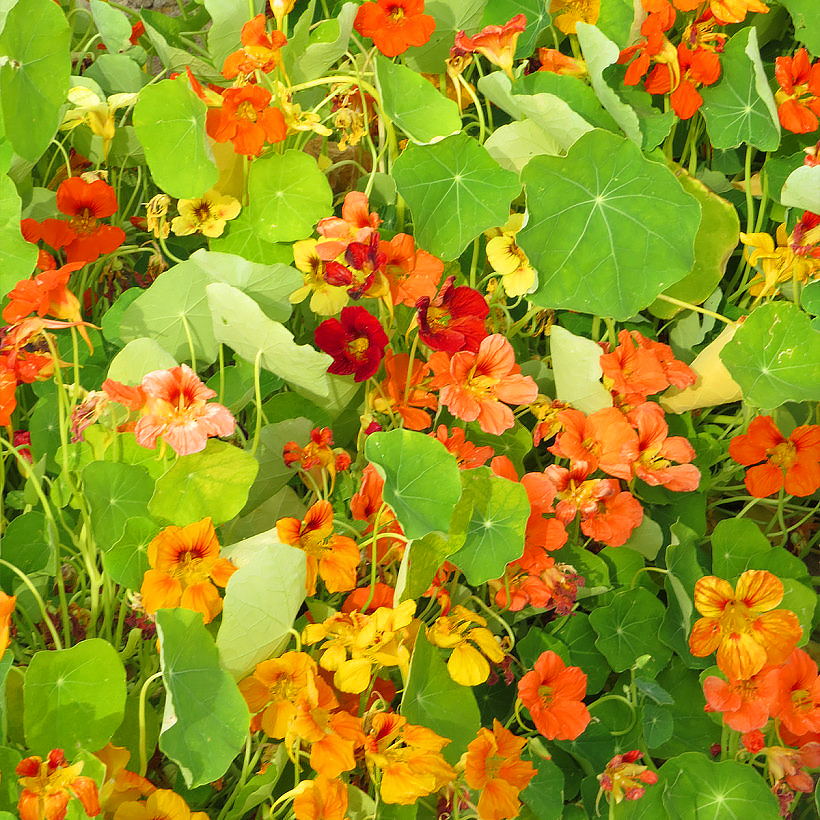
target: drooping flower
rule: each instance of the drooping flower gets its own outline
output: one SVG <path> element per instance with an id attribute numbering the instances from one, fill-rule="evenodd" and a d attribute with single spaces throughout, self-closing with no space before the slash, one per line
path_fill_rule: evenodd
<path id="1" fill-rule="evenodd" d="M 268 73 L 276 68 L 280 60 L 280 50 L 287 42 L 285 35 L 278 31 L 267 34 L 264 14 L 259 14 L 244 24 L 241 33 L 241 41 L 243 48 L 229 55 L 224 61 L 222 73 L 226 79 L 233 79 L 239 74 L 252 78 L 256 71 Z"/>
<path id="2" fill-rule="evenodd" d="M 549 650 L 542 653 L 537 660 L 533 669 L 522 677 L 518 685 L 518 698 L 528 710 L 538 731 L 549 740 L 573 740 L 585 730 L 591 718 L 583 700 L 586 690 L 587 677 L 580 668 L 573 666 L 566 667 L 563 661 L 555 652 Z"/>
<path id="3" fill-rule="evenodd" d="M 10 596 L 0 590 L 0 660 L 9 646 L 10 638 L 11 616 L 14 610 L 16 602 L 16 596 Z"/>
<path id="4" fill-rule="evenodd" d="M 353 374 L 356 382 L 365 381 L 376 373 L 383 358 L 388 339 L 378 319 L 361 306 L 348 306 L 341 311 L 340 319 L 329 319 L 321 323 L 316 329 L 314 338 L 318 348 L 332 356 L 334 361 L 328 368 L 329 373 L 344 375 Z"/>
<path id="5" fill-rule="evenodd" d="M 429 40 L 435 28 L 435 19 L 424 13 L 424 0 L 376 0 L 376 2 L 365 2 L 360 6 L 354 21 L 354 29 L 361 35 L 372 39 L 377 49 L 387 57 L 394 57 L 403 53 L 411 46 L 422 46 Z"/>
<path id="6" fill-rule="evenodd" d="M 520 35 L 526 28 L 526 18 L 524 14 L 517 14 L 502 26 L 496 25 L 485 26 L 481 31 L 471 37 L 467 37 L 465 31 L 459 31 L 455 38 L 455 47 L 467 53 L 473 53 L 478 52 L 493 64 L 499 66 L 512 78 L 512 65 L 518 39 Z"/>
<path id="7" fill-rule="evenodd" d="M 765 726 L 770 715 L 774 713 L 780 698 L 780 684 L 779 669 L 765 665 L 761 671 L 747 679 L 725 679 L 715 676 L 708 676 L 703 683 L 704 696 L 707 702 L 705 711 L 722 713 L 723 720 L 732 729 L 745 733 Z"/>
<path id="8" fill-rule="evenodd" d="M 71 177 L 60 184 L 56 198 L 57 209 L 68 217 L 68 221 L 53 219 L 45 219 L 40 226 L 40 237 L 55 250 L 63 249 L 68 263 L 92 263 L 104 254 L 111 253 L 125 241 L 125 233 L 121 228 L 100 223 L 100 219 L 113 215 L 118 209 L 115 190 L 99 177 L 88 183 L 83 177 Z"/>
<path id="9" fill-rule="evenodd" d="M 416 302 L 417 316 L 419 327 L 419 339 L 433 350 L 454 353 L 465 350 L 475 352 L 487 335 L 485 324 L 485 320 L 489 313 L 489 307 L 483 295 L 471 288 L 464 286 L 454 287 L 455 276 L 450 276 L 444 282 L 439 292 L 432 301 L 427 297 L 422 297 Z"/>
<path id="10" fill-rule="evenodd" d="M 553 24 L 564 34 L 576 34 L 576 27 L 578 22 L 593 24 L 597 23 L 600 14 L 601 0 L 551 0 L 549 7 L 549 12 L 552 17 Z"/>
<path id="11" fill-rule="evenodd" d="M 265 144 L 273 144 L 283 141 L 287 135 L 287 129 L 282 111 L 278 108 L 269 106 L 272 98 L 271 92 L 260 86 L 252 84 L 236 88 L 226 89 L 222 96 L 222 107 L 209 109 L 207 127 L 208 134 L 217 142 L 231 142 L 237 154 L 259 157 Z"/>
<path id="12" fill-rule="evenodd" d="M 170 198 L 165 194 L 160 193 L 151 198 L 146 205 L 146 229 L 152 232 L 156 238 L 167 239 L 170 233 L 170 224 L 167 219 L 168 210 L 171 202 Z"/>
<path id="13" fill-rule="evenodd" d="M 95 752 L 94 756 L 100 760 L 105 767 L 105 776 L 99 790 L 99 803 L 104 816 L 112 816 L 122 803 L 135 801 L 148 796 L 156 790 L 156 786 L 144 777 L 125 768 L 132 754 L 126 748 L 116 746 L 109 742 L 106 746 Z"/>
<path id="14" fill-rule="evenodd" d="M 735 590 L 728 581 L 712 576 L 703 577 L 696 582 L 694 593 L 695 607 L 702 616 L 694 625 L 689 640 L 690 651 L 697 657 L 703 657 L 717 650 L 717 664 L 728 677 L 735 679 L 748 679 L 761 670 L 766 663 L 777 665 L 786 660 L 802 633 L 797 616 L 789 610 L 775 608 L 783 598 L 783 584 L 776 576 L 764 570 L 748 570 L 740 576 Z"/>
<path id="15" fill-rule="evenodd" d="M 65 265 L 58 269 L 42 271 L 32 279 L 20 280 L 8 294 L 9 303 L 3 308 L 2 317 L 7 323 L 14 324 L 33 312 L 40 316 L 50 315 L 57 319 L 80 323 L 82 319 L 78 298 L 67 287 L 69 279 L 72 273 L 84 266 L 85 262 L 73 262 Z M 81 326 L 80 331 L 85 334 L 85 329 Z"/>
<path id="16" fill-rule="evenodd" d="M 512 214 L 506 224 L 497 233 L 488 239 L 486 247 L 487 260 L 492 268 L 501 276 L 501 281 L 507 295 L 511 297 L 521 296 L 529 292 L 536 283 L 536 275 L 526 255 L 516 244 L 516 234 L 523 227 L 524 214 Z"/>
<path id="17" fill-rule="evenodd" d="M 495 334 L 487 337 L 481 342 L 477 353 L 463 351 L 450 355 L 440 351 L 433 354 L 428 362 L 435 374 L 431 386 L 441 388 L 440 401 L 455 416 L 465 421 L 478 421 L 482 431 L 498 435 L 513 426 L 514 420 L 512 411 L 506 404 L 520 405 L 534 401 L 539 391 L 531 377 L 521 375 L 511 344 L 503 335 Z"/>
<path id="18" fill-rule="evenodd" d="M 135 93 L 119 93 L 111 95 L 106 99 L 102 98 L 90 88 L 78 84 L 68 90 L 68 101 L 74 106 L 64 114 L 60 130 L 69 130 L 86 123 L 93 134 L 100 137 L 102 141 L 103 157 L 107 157 L 116 132 L 116 113 L 119 109 L 134 105 L 139 95 Z"/>
<path id="19" fill-rule="evenodd" d="M 602 774 L 598 775 L 601 791 L 609 795 L 609 799 L 615 803 L 620 803 L 624 799 L 632 801 L 639 799 L 644 795 L 645 787 L 657 783 L 658 775 L 653 771 L 649 770 L 647 766 L 636 763 L 644 754 L 638 750 L 633 750 L 628 752 L 616 755 L 610 760 Z"/>
<path id="20" fill-rule="evenodd" d="M 426 629 L 428 640 L 434 645 L 444 649 L 453 649 L 447 664 L 448 672 L 453 680 L 463 686 L 474 686 L 485 682 L 490 675 L 490 666 L 488 660 L 496 664 L 503 661 L 504 653 L 493 635 L 486 627 L 486 620 L 458 604 L 448 614 L 440 617 Z"/>
<path id="21" fill-rule="evenodd" d="M 210 436 L 227 436 L 234 432 L 235 421 L 228 409 L 217 403 L 208 403 L 208 399 L 215 397 L 217 393 L 204 385 L 193 370 L 186 363 L 170 369 L 154 371 L 145 375 L 139 387 L 131 388 L 108 379 L 103 383 L 103 390 L 113 399 L 133 410 L 139 409 L 140 415 L 134 430 L 137 441 L 143 447 L 153 449 L 160 436 L 179 456 L 203 451 Z"/>
<path id="22" fill-rule="evenodd" d="M 30 756 L 17 763 L 16 770 L 22 790 L 17 807 L 21 820 L 62 820 L 66 817 L 69 802 L 72 797 L 79 799 L 86 816 L 94 817 L 101 813 L 96 782 L 90 777 L 80 775 L 84 765 L 82 761 L 69 765 L 66 760 L 62 749 L 52 749 L 44 762 L 40 756 Z"/>
<path id="23" fill-rule="evenodd" d="M 427 389 L 430 381 L 430 367 L 424 362 L 414 357 L 411 367 L 408 353 L 395 354 L 388 348 L 385 352 L 384 364 L 386 377 L 371 393 L 370 401 L 374 410 L 387 414 L 398 414 L 401 418 L 405 428 L 412 430 L 423 430 L 429 427 L 432 421 L 428 410 L 435 411 L 438 407 L 438 401 L 434 394 Z M 406 388 L 409 381 L 409 389 Z"/>
<path id="24" fill-rule="evenodd" d="M 222 610 L 222 602 L 215 585 L 224 587 L 237 568 L 227 559 L 219 557 L 220 548 L 211 518 L 207 518 L 184 527 L 172 526 L 166 527 L 152 540 L 147 549 L 147 555 L 151 568 L 145 573 L 141 589 L 143 605 L 147 612 L 152 613 L 158 609 L 180 607 L 202 613 L 205 624 L 211 622 Z"/>
<path id="25" fill-rule="evenodd" d="M 795 648 L 779 671 L 779 679 L 782 696 L 776 715 L 790 732 L 797 737 L 811 732 L 820 732 L 820 682 L 817 665 L 805 651 Z"/>
<path id="26" fill-rule="evenodd" d="M 171 221 L 171 228 L 176 236 L 183 236 L 199 233 L 205 236 L 213 238 L 221 236 L 224 231 L 227 221 L 235 218 L 241 210 L 241 206 L 238 200 L 231 196 L 222 194 L 214 188 L 197 198 L 179 200 L 177 204 L 179 215 Z"/>
<path id="27" fill-rule="evenodd" d="M 330 779 L 321 775 L 311 780 L 301 780 L 297 787 L 292 806 L 296 820 L 343 820 L 347 817 L 348 801 L 348 792 L 347 785 L 339 779 Z"/>
<path id="28" fill-rule="evenodd" d="M 755 465 L 746 471 L 744 482 L 751 496 L 761 498 L 774 494 L 784 487 L 788 494 L 802 497 L 813 494 L 820 485 L 820 425 L 808 425 L 795 428 L 788 438 L 784 437 L 776 427 L 771 416 L 757 416 L 750 424 L 747 433 L 734 437 L 729 446 L 729 453 L 732 459 L 745 466 Z"/>
<path id="29" fill-rule="evenodd" d="M 333 533 L 333 508 L 329 502 L 322 500 L 313 504 L 305 514 L 304 522 L 294 518 L 280 518 L 276 525 L 279 538 L 283 543 L 296 547 L 305 552 L 307 561 L 306 574 L 306 593 L 311 596 L 316 594 L 317 574 L 324 581 L 326 589 L 332 593 L 353 590 L 356 585 L 356 571 L 361 559 L 358 547 L 353 539 Z"/>
<path id="30" fill-rule="evenodd" d="M 537 51 L 540 64 L 539 71 L 546 71 L 562 75 L 572 76 L 583 79 L 588 76 L 588 72 L 585 61 L 581 59 L 572 58 L 553 48 L 541 48 Z"/>
<path id="31" fill-rule="evenodd" d="M 820 742 L 813 741 L 802 745 L 799 749 L 780 746 L 769 746 L 764 749 L 766 756 L 770 777 L 777 783 L 784 781 L 792 790 L 808 793 L 814 791 L 814 782 L 812 777 L 806 769 L 813 769 L 820 766 Z"/>
<path id="32" fill-rule="evenodd" d="M 472 789 L 480 792 L 477 808 L 479 817 L 483 820 L 507 820 L 518 816 L 521 805 L 519 794 L 529 783 L 538 771 L 530 762 L 521 760 L 521 756 L 526 740 L 515 735 L 494 718 L 492 731 L 483 727 L 479 729 L 477 738 L 468 745 L 464 762 L 466 783 Z"/>
<path id="33" fill-rule="evenodd" d="M 333 448 L 333 435 L 329 427 L 311 429 L 310 440 L 304 447 L 294 441 L 287 442 L 283 449 L 283 460 L 290 469 L 297 464 L 300 476 L 307 487 L 318 494 L 328 478 L 332 492 L 337 472 L 345 471 L 350 465 L 350 457 L 342 448 Z"/>

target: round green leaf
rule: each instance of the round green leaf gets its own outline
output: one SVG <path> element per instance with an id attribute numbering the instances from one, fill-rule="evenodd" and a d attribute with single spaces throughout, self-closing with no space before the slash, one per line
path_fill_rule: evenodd
<path id="1" fill-rule="evenodd" d="M 735 382 L 741 387 L 745 401 L 754 406 L 765 409 L 774 409 L 786 402 L 817 401 L 820 397 L 820 333 L 812 328 L 809 317 L 791 302 L 782 301 L 757 307 L 748 317 L 721 352 L 720 357 Z"/>
<path id="2" fill-rule="evenodd" d="M 319 220 L 331 213 L 333 195 L 327 179 L 317 166 L 315 159 L 306 153 L 291 149 L 281 153 L 258 159 L 252 164 L 249 177 L 250 219 L 261 238 L 269 242 L 290 242 L 308 237 Z"/>
<path id="3" fill-rule="evenodd" d="M 13 152 L 11 145 L 0 135 L 0 295 L 5 295 L 14 287 L 19 280 L 27 278 L 33 272 L 37 257 L 37 247 L 23 238 L 20 227 L 21 213 L 21 200 L 14 183 L 6 174 L 11 164 Z"/>
<path id="4" fill-rule="evenodd" d="M 105 570 L 115 582 L 129 589 L 140 589 L 145 573 L 150 567 L 147 555 L 148 546 L 161 528 L 145 515 L 128 519 L 125 525 L 122 537 L 114 544 L 104 549 L 102 557 Z"/>
<path id="5" fill-rule="evenodd" d="M 28 575 L 45 570 L 51 562 L 52 573 L 55 553 L 53 539 L 56 533 L 52 532 L 53 526 L 40 510 L 31 510 L 12 519 L 3 534 L 0 546 L 0 557 Z M 19 582 L 18 576 L 3 566 L 0 570 L 0 586 L 8 592 L 12 591 L 14 585 Z"/>
<path id="6" fill-rule="evenodd" d="M 805 44 L 809 50 L 815 57 L 820 55 L 820 6 L 813 0 L 781 0 L 781 4 L 789 11 L 794 25 L 795 33 L 795 39 Z"/>
<path id="7" fill-rule="evenodd" d="M 721 56 L 722 75 L 718 83 L 700 90 L 704 101 L 701 110 L 704 116 L 710 140 L 715 148 L 730 149 L 745 143 L 765 151 L 774 151 L 780 143 L 780 128 L 775 102 L 760 58 L 756 29 L 752 26 L 743 29 L 730 38 Z"/>
<path id="8" fill-rule="evenodd" d="M 66 102 L 71 67 L 69 26 L 60 7 L 51 0 L 27 0 L 16 4 L 8 14 L 0 39 L 0 107 L 6 135 L 15 151 L 27 161 L 36 162 L 48 146 L 60 123 L 61 106 Z"/>
<path id="9" fill-rule="evenodd" d="M 156 490 L 148 506 L 149 513 L 158 520 L 179 526 L 185 526 L 210 516 L 216 525 L 226 522 L 239 513 L 247 500 L 249 490 L 258 470 L 258 461 L 248 453 L 223 441 L 211 439 L 204 451 L 178 458 L 175 464 L 156 482 Z"/>
<path id="10" fill-rule="evenodd" d="M 394 511 L 407 537 L 413 539 L 421 538 L 431 532 L 448 532 L 452 513 L 462 491 L 460 473 L 455 459 L 438 440 L 417 432 L 401 429 L 371 434 L 366 440 L 365 455 L 385 480 L 383 492 L 384 499 Z"/>
<path id="11" fill-rule="evenodd" d="M 815 213 L 820 212 L 820 166 L 807 166 L 803 165 L 791 172 L 783 184 L 780 196 L 780 201 L 784 206 L 797 208 Z"/>
<path id="12" fill-rule="evenodd" d="M 157 631 L 159 639 L 162 676 L 167 695 L 159 743 L 161 751 L 178 764 L 188 789 L 214 781 L 223 775 L 242 747 L 248 731 L 249 717 L 247 705 L 231 675 L 220 668 L 218 653 L 211 636 L 203 624 L 201 613 L 180 609 L 157 611 Z"/>
<path id="13" fill-rule="evenodd" d="M 37 652 L 27 667 L 24 686 L 24 717 L 26 741 L 33 752 L 44 756 L 52 748 L 63 748 L 70 758 L 73 751 L 81 747 L 90 750 L 100 749 L 108 742 L 123 719 L 126 696 L 125 670 L 116 650 L 105 640 L 95 638 L 83 641 L 68 649 Z"/>
<path id="14" fill-rule="evenodd" d="M 291 245 L 267 242 L 257 234 L 255 225 L 251 220 L 249 209 L 243 209 L 239 216 L 229 222 L 222 236 L 208 240 L 210 249 L 215 252 L 236 255 L 252 262 L 270 265 L 278 263 L 287 264 L 293 260 Z"/>
<path id="15" fill-rule="evenodd" d="M 456 259 L 470 242 L 483 231 L 507 223 L 510 203 L 520 190 L 517 174 L 500 167 L 483 146 L 465 134 L 461 133 L 431 145 L 410 145 L 399 157 L 393 166 L 393 174 L 399 193 L 407 201 L 413 217 L 417 242 L 428 251 L 445 260 Z"/>
<path id="16" fill-rule="evenodd" d="M 526 492 L 521 484 L 494 475 L 488 466 L 461 472 L 463 495 L 472 499 L 472 515 L 468 524 L 464 545 L 448 559 L 463 571 L 469 584 L 478 585 L 502 576 L 506 565 L 523 554 L 526 525 L 530 514 L 530 506 Z"/>
<path id="17" fill-rule="evenodd" d="M 653 658 L 644 669 L 652 669 L 656 673 L 667 664 L 672 651 L 659 640 L 658 634 L 664 615 L 664 607 L 657 597 L 645 589 L 639 588 L 623 589 L 616 593 L 608 606 L 596 608 L 590 615 L 590 622 L 598 635 L 596 646 L 616 672 L 622 672 L 632 667 L 640 656 L 648 654 Z"/>
<path id="18" fill-rule="evenodd" d="M 625 139 L 597 129 L 583 135 L 564 158 L 543 156 L 532 159 L 523 172 L 530 219 L 516 239 L 538 272 L 538 288 L 529 298 L 537 304 L 570 309 L 625 320 L 649 304 L 664 289 L 690 272 L 694 261 L 694 240 L 700 219 L 700 205 L 684 191 L 669 169 L 646 159 L 636 145 Z"/>
<path id="19" fill-rule="evenodd" d="M 164 80 L 142 89 L 133 113 L 133 121 L 137 136 L 144 148 L 145 156 L 156 185 L 172 196 L 179 198 L 199 197 L 214 186 L 218 178 L 218 172 L 205 132 L 206 106 L 189 87 L 187 76 L 183 75 L 174 80 Z"/>
<path id="20" fill-rule="evenodd" d="M 669 710 L 650 703 L 643 706 L 642 713 L 642 725 L 648 748 L 653 749 L 668 741 L 672 736 L 674 729 L 674 720 Z"/>

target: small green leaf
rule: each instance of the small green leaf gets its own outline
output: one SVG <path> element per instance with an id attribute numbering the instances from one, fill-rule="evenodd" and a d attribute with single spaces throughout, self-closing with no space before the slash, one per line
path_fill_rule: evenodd
<path id="1" fill-rule="evenodd" d="M 212 638 L 204 626 L 200 613 L 179 608 L 170 610 L 157 610 L 157 620 L 162 676 L 167 695 L 159 748 L 180 767 L 186 785 L 189 789 L 212 782 L 222 776 L 241 749 L 248 731 L 249 717 L 247 705 L 231 675 L 219 667 L 218 653 Z"/>
<path id="2" fill-rule="evenodd" d="M 815 401 L 820 399 L 820 380 L 816 377 L 820 369 L 820 333 L 812 328 L 809 317 L 791 302 L 782 301 L 759 306 L 754 309 L 721 352 L 720 357 L 732 377 L 742 389 L 744 400 L 753 406 L 764 409 L 774 409 L 786 402 Z"/>
<path id="3" fill-rule="evenodd" d="M 382 95 L 384 113 L 416 143 L 429 143 L 459 131 L 461 127 L 461 118 L 457 104 L 440 93 L 432 83 L 411 69 L 376 54 L 376 79 Z"/>
<path id="4" fill-rule="evenodd" d="M 126 691 L 125 669 L 115 648 L 105 640 L 94 638 L 83 641 L 68 649 L 36 652 L 26 671 L 24 687 L 24 714 L 26 741 L 32 751 L 43 756 L 52 748 L 63 748 L 70 759 L 76 749 L 98 750 L 106 744 L 122 721 L 125 709 Z"/>
<path id="5" fill-rule="evenodd" d="M 467 746 L 475 737 L 480 725 L 480 714 L 472 689 L 461 685 L 452 680 L 438 649 L 429 643 L 421 630 L 416 639 L 400 710 L 409 723 L 424 726 L 452 741 L 441 751 L 446 760 L 453 765 L 465 751 Z"/>
<path id="6" fill-rule="evenodd" d="M 744 143 L 765 151 L 776 150 L 780 142 L 780 128 L 774 99 L 760 58 L 756 29 L 752 26 L 742 29 L 729 39 L 721 56 L 722 76 L 716 84 L 700 89 L 704 101 L 701 110 L 705 119 L 710 140 L 715 148 L 724 149 L 734 148 Z"/>
<path id="7" fill-rule="evenodd" d="M 783 185 L 780 197 L 781 205 L 806 210 L 816 213 L 820 212 L 820 166 L 807 166 L 803 165 L 792 171 Z"/>
<path id="8" fill-rule="evenodd" d="M 523 554 L 526 525 L 530 514 L 530 506 L 525 489 L 521 484 L 494 475 L 488 466 L 461 472 L 463 495 L 472 499 L 472 513 L 463 547 L 451 556 L 449 560 L 463 571 L 469 584 L 478 585 L 503 576 L 506 565 Z"/>
<path id="9" fill-rule="evenodd" d="M 674 720 L 670 711 L 664 708 L 650 703 L 643 706 L 641 716 L 644 735 L 649 749 L 654 749 L 666 742 L 672 737 L 674 730 Z"/>
<path id="10" fill-rule="evenodd" d="M 371 434 L 366 440 L 365 455 L 385 480 L 383 492 L 384 499 L 393 509 L 407 537 L 413 539 L 421 538 L 431 532 L 448 533 L 453 510 L 462 492 L 460 474 L 455 459 L 438 440 L 417 432 L 401 429 Z"/>
<path id="11" fill-rule="evenodd" d="M 152 339 L 147 337 L 140 337 L 129 342 L 113 358 L 106 377 L 127 385 L 139 385 L 145 375 L 156 370 L 169 369 L 175 367 L 178 363 L 169 353 Z"/>
<path id="12" fill-rule="evenodd" d="M 394 163 L 393 174 L 399 193 L 407 202 L 413 216 L 417 241 L 423 248 L 445 260 L 456 259 L 470 242 L 483 231 L 506 223 L 509 216 L 509 204 L 520 190 L 517 174 L 500 167 L 483 146 L 463 132 L 431 145 L 409 145 Z"/>
<path id="13" fill-rule="evenodd" d="M 307 154 L 291 148 L 280 154 L 276 154 L 256 160 L 251 167 L 249 178 L 250 218 L 260 236 L 268 242 L 290 242 L 308 237 L 319 220 L 330 215 L 332 208 L 332 191 L 324 174 L 318 169 L 315 159 Z"/>
<path id="14" fill-rule="evenodd" d="M 127 16 L 121 11 L 101 0 L 90 0 L 90 8 L 94 21 L 103 43 L 109 51 L 115 53 L 126 50 L 131 47 L 130 39 L 132 29 Z"/>
<path id="15" fill-rule="evenodd" d="M 16 285 L 19 280 L 28 278 L 33 271 L 37 258 L 37 247 L 23 238 L 20 227 L 21 215 L 21 201 L 14 183 L 6 174 L 10 167 L 13 153 L 12 146 L 0 135 L 0 295 L 5 295 Z"/>
<path id="16" fill-rule="evenodd" d="M 249 490 L 258 470 L 258 461 L 248 453 L 222 441 L 211 439 L 204 451 L 180 457 L 172 467 L 157 481 L 155 492 L 148 506 L 149 513 L 158 520 L 182 527 L 210 516 L 216 525 L 224 523 L 239 513 L 247 500 Z"/>
<path id="17" fill-rule="evenodd" d="M 257 663 L 280 654 L 290 637 L 289 632 L 305 596 L 306 561 L 304 551 L 280 543 L 268 544 L 232 575 L 226 588 L 221 624 L 216 641 L 221 667 L 238 680 L 252 672 Z"/>

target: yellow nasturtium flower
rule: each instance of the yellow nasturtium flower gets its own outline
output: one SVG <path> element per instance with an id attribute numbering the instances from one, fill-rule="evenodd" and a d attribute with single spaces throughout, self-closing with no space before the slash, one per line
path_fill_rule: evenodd
<path id="1" fill-rule="evenodd" d="M 516 244 L 515 235 L 523 227 L 524 214 L 512 214 L 505 226 L 497 230 L 495 235 L 488 239 L 486 249 L 487 259 L 492 268 L 500 275 L 503 287 L 508 296 L 513 297 L 522 296 L 532 290 L 536 280 L 536 274 L 526 255 Z"/>
<path id="2" fill-rule="evenodd" d="M 241 205 L 236 198 L 221 194 L 217 189 L 212 189 L 198 198 L 179 200 L 177 206 L 180 215 L 172 220 L 171 228 L 175 235 L 182 236 L 199 233 L 212 238 L 222 236 L 227 221 L 235 218 L 241 210 Z"/>
<path id="3" fill-rule="evenodd" d="M 75 107 L 65 113 L 61 127 L 65 131 L 86 123 L 94 134 L 101 137 L 103 144 L 103 158 L 107 157 L 116 130 L 115 115 L 117 110 L 134 104 L 139 96 L 135 93 L 118 93 L 103 99 L 91 89 L 85 86 L 78 85 L 71 88 L 68 93 L 68 99 Z"/>

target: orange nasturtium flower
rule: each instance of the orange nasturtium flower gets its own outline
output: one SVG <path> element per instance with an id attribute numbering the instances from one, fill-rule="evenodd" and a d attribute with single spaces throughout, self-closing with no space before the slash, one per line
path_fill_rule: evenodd
<path id="1" fill-rule="evenodd" d="M 550 0 L 549 9 L 554 24 L 563 34 L 576 34 L 576 26 L 578 22 L 593 24 L 597 23 L 600 14 L 601 0 Z"/>
<path id="2" fill-rule="evenodd" d="M 803 497 L 813 494 L 820 485 L 820 425 L 797 426 L 787 439 L 778 430 L 771 416 L 758 416 L 750 423 L 747 433 L 733 438 L 729 446 L 729 453 L 732 459 L 745 466 L 756 465 L 747 470 L 744 481 L 747 489 L 752 496 L 760 498 L 774 494 L 784 488 L 788 494 Z"/>
<path id="3" fill-rule="evenodd" d="M 478 816 L 484 820 L 507 820 L 518 816 L 521 804 L 518 796 L 538 771 L 529 761 L 522 761 L 520 756 L 526 741 L 504 728 L 498 720 L 494 718 L 492 731 L 483 727 L 479 729 L 477 738 L 468 745 L 464 762 L 466 783 L 472 790 L 481 790 L 477 806 Z"/>
<path id="4" fill-rule="evenodd" d="M 145 801 L 131 801 L 124 803 L 119 807 L 114 815 L 114 820 L 208 820 L 208 815 L 202 811 L 191 812 L 186 802 L 182 797 L 171 790 L 165 789 L 158 789 L 149 795 Z"/>
<path id="5" fill-rule="evenodd" d="M 278 519 L 276 526 L 279 539 L 284 543 L 302 550 L 307 557 L 306 592 L 309 596 L 315 595 L 317 575 L 321 577 L 330 593 L 353 590 L 356 585 L 356 571 L 361 559 L 359 550 L 354 539 L 333 533 L 333 507 L 328 501 L 317 501 L 308 510 L 303 521 L 293 518 Z"/>
<path id="6" fill-rule="evenodd" d="M 287 42 L 286 37 L 280 31 L 275 31 L 268 36 L 266 29 L 265 14 L 259 14 L 244 24 L 241 31 L 241 40 L 243 48 L 229 55 L 225 60 L 222 71 L 223 76 L 227 79 L 233 79 L 239 74 L 253 76 L 256 71 L 267 73 L 276 68 L 280 60 L 280 50 Z"/>
<path id="7" fill-rule="evenodd" d="M 151 568 L 145 573 L 141 589 L 143 604 L 147 612 L 152 613 L 159 609 L 180 607 L 202 613 L 205 624 L 212 621 L 222 610 L 223 603 L 214 584 L 224 587 L 236 568 L 228 559 L 219 558 L 219 545 L 211 517 L 202 520 L 183 527 L 173 526 L 166 527 L 149 544 L 147 554 Z"/>
<path id="8" fill-rule="evenodd" d="M 321 775 L 314 779 L 301 781 L 297 787 L 292 806 L 296 820 L 343 820 L 347 817 L 348 799 L 347 785 L 339 779 L 330 779 Z"/>
<path id="9" fill-rule="evenodd" d="M 702 616 L 694 625 L 689 640 L 690 651 L 697 657 L 703 657 L 717 650 L 717 665 L 729 677 L 735 679 L 749 679 L 763 668 L 764 664 L 778 665 L 786 660 L 802 633 L 797 616 L 789 610 L 774 608 L 781 602 L 783 595 L 783 583 L 770 572 L 761 570 L 748 570 L 740 576 L 735 590 L 728 581 L 714 576 L 705 576 L 697 581 L 694 592 L 695 607 Z"/>
<path id="10" fill-rule="evenodd" d="M 377 49 L 387 57 L 394 57 L 405 52 L 411 46 L 422 46 L 429 40 L 435 28 L 435 21 L 433 17 L 424 13 L 424 0 L 376 0 L 376 2 L 365 2 L 359 8 L 354 23 L 355 30 L 363 36 L 372 39 Z"/>
<path id="11" fill-rule="evenodd" d="M 9 635 L 11 622 L 11 616 L 16 603 L 16 596 L 10 596 L 0 590 L 0 657 L 1 659 L 9 645 L 10 641 Z"/>
<path id="12" fill-rule="evenodd" d="M 526 29 L 526 18 L 524 14 L 517 14 L 502 26 L 496 25 L 489 25 L 471 37 L 467 37 L 465 31 L 459 31 L 455 38 L 455 48 L 467 53 L 478 52 L 492 63 L 500 67 L 512 78 L 513 60 L 519 35 Z"/>
<path id="13" fill-rule="evenodd" d="M 100 812 L 98 793 L 95 781 L 90 777 L 80 775 L 84 765 L 82 761 L 71 765 L 67 763 L 62 749 L 52 749 L 44 762 L 40 756 L 31 756 L 24 759 L 14 769 L 19 776 L 19 782 L 23 789 L 18 802 L 18 810 L 21 820 L 62 820 L 66 817 L 69 801 L 73 796 L 79 799 L 86 814 L 90 817 L 96 817 Z"/>

